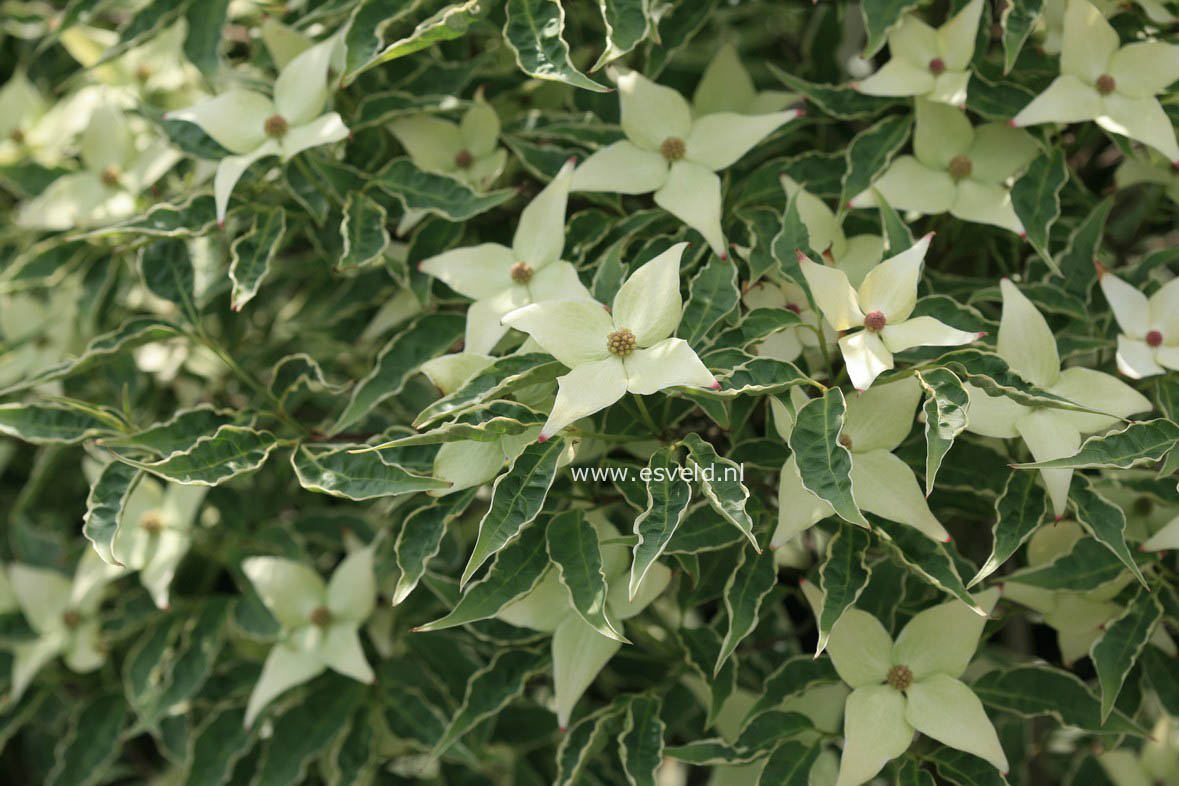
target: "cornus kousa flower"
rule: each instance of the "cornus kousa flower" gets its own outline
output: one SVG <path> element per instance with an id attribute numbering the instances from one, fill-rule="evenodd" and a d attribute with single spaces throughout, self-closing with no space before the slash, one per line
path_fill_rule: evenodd
<path id="1" fill-rule="evenodd" d="M 572 191 L 604 191 L 625 194 L 641 194 L 654 191 L 654 202 L 702 234 L 716 254 L 727 259 L 727 248 L 721 225 L 721 184 L 716 172 L 729 167 L 774 130 L 800 114 L 796 109 L 752 116 L 722 111 L 693 118 L 689 104 L 678 92 L 654 83 L 634 71 L 620 75 L 617 80 L 621 111 L 621 126 L 628 139 L 614 143 L 590 156 L 574 173 Z"/>
<path id="2" fill-rule="evenodd" d="M 373 546 L 355 550 L 342 560 L 326 585 L 317 573 L 303 564 L 278 557 L 257 557 L 244 560 L 242 567 L 260 597 L 282 628 L 282 639 L 272 648 L 248 702 L 244 722 L 247 727 L 272 700 L 290 688 L 308 681 L 329 668 L 345 676 L 370 684 L 375 676 L 365 657 L 359 636 L 359 627 L 374 610 L 377 591 L 373 565 Z"/>
<path id="3" fill-rule="evenodd" d="M 1003 308 L 997 340 L 997 352 L 1021 378 L 1067 401 L 1105 414 L 1046 407 L 1029 407 L 1002 396 L 992 396 L 968 383 L 964 384 L 970 396 L 967 430 L 984 436 L 1000 438 L 1021 437 L 1037 462 L 1073 455 L 1080 445 L 1081 435 L 1105 430 L 1126 416 L 1151 409 L 1150 401 L 1123 382 L 1108 374 L 1083 367 L 1061 368 L 1054 336 L 1043 316 L 1008 278 L 1001 281 Z M 1040 469 L 1057 518 L 1064 514 L 1073 470 L 1066 468 Z"/>
<path id="4" fill-rule="evenodd" d="M 862 234 L 848 238 L 834 212 L 820 199 L 803 188 L 787 175 L 782 175 L 780 180 L 787 197 L 795 200 L 799 216 L 807 230 L 809 245 L 820 252 L 827 261 L 845 273 L 853 286 L 859 286 L 869 271 L 881 261 L 884 251 L 884 240 L 880 235 Z"/>
<path id="5" fill-rule="evenodd" d="M 1102 634 L 1105 625 L 1122 614 L 1125 608 L 1112 601 L 1126 586 L 1135 581 L 1128 571 L 1123 571 L 1118 577 L 1095 589 L 1087 591 L 1051 590 L 1014 581 L 1006 581 L 1001 589 L 1004 597 L 1031 609 L 1041 615 L 1044 623 L 1056 631 L 1058 647 L 1065 665 L 1070 665 L 1088 654 L 1091 646 Z M 1044 566 L 1069 553 L 1078 541 L 1088 536 L 1077 522 L 1066 520 L 1038 529 L 1029 541 L 1026 550 L 1028 566 L 1032 568 Z M 1171 656 L 1176 656 L 1176 646 L 1162 626 L 1157 626 L 1150 642 Z"/>
<path id="6" fill-rule="evenodd" d="M 18 700 L 38 671 L 52 659 L 61 654 L 67 667 L 78 674 L 97 670 L 107 659 L 101 640 L 98 612 L 106 585 L 122 572 L 121 568 L 106 564 L 89 548 L 83 553 L 72 580 L 56 571 L 18 563 L 8 566 L 8 581 L 12 595 L 36 636 L 19 642 L 13 648 L 11 702 Z"/>
<path id="7" fill-rule="evenodd" d="M 1125 748 L 1106 751 L 1099 754 L 1096 759 L 1115 786 L 1179 786 L 1179 721 L 1165 713 L 1160 715 L 1147 739 L 1143 742 L 1141 750 L 1136 752 Z"/>
<path id="8" fill-rule="evenodd" d="M 857 786 L 872 779 L 886 763 L 908 749 L 916 732 L 985 760 L 1005 774 L 1009 767 L 995 730 L 976 695 L 959 679 L 974 656 L 986 619 L 958 599 L 918 612 L 902 629 L 895 642 L 875 615 L 850 607 L 833 626 L 827 649 L 838 675 L 853 689 L 845 703 L 843 752 L 836 786 Z M 818 617 L 824 600 L 822 592 L 812 583 L 803 581 L 803 591 Z M 979 607 L 989 614 L 1000 596 L 998 590 L 991 589 L 972 596 Z"/>
<path id="9" fill-rule="evenodd" d="M 652 564 L 633 598 L 629 596 L 627 579 L 629 550 L 620 544 L 601 547 L 602 571 L 608 587 L 604 613 L 615 632 L 615 637 L 608 637 L 584 620 L 569 603 L 569 592 L 561 583 L 556 570 L 551 567 L 537 585 L 526 595 L 502 608 L 495 616 L 511 624 L 552 634 L 552 649 L 555 699 L 559 726 L 565 729 L 577 702 L 596 676 L 626 641 L 618 632 L 620 623 L 637 615 L 661 594 L 671 579 L 671 570 L 659 563 Z M 620 538 L 620 534 L 612 525 L 591 515 L 590 519 L 598 533 L 600 541 Z"/>
<path id="10" fill-rule="evenodd" d="M 127 500 L 111 549 L 111 557 L 115 562 L 139 573 L 141 583 L 149 592 L 158 607 L 169 608 L 169 588 L 177 567 L 191 546 L 193 522 L 208 489 L 204 486 L 168 484 L 166 488 L 151 478 L 143 478 Z"/>
<path id="11" fill-rule="evenodd" d="M 848 400 L 840 443 L 850 451 L 852 495 L 859 508 L 887 519 L 910 525 L 937 541 L 948 541 L 950 536 L 931 511 L 912 470 L 903 460 L 892 454 L 910 432 L 923 389 L 913 376 L 874 387 Z M 780 472 L 778 524 L 771 538 L 771 547 L 782 547 L 821 519 L 834 515 L 834 509 L 803 486 L 795 457 L 791 454 Z M 775 429 L 787 441 L 795 421 L 791 409 L 776 398 L 770 398 Z M 805 395 L 796 389 L 791 395 L 794 411 L 806 401 Z"/>
<path id="12" fill-rule="evenodd" d="M 560 259 L 564 244 L 564 221 L 573 162 L 569 160 L 547 187 L 522 211 L 510 248 L 496 243 L 487 243 L 448 251 L 424 261 L 419 266 L 422 271 L 441 280 L 455 291 L 474 300 L 467 313 L 464 351 L 478 355 L 488 353 L 508 330 L 507 323 L 501 324 L 501 319 L 513 310 L 531 303 L 568 298 L 591 298 L 572 265 Z"/>
<path id="13" fill-rule="evenodd" d="M 17 215 L 16 223 L 22 227 L 49 230 L 63 230 L 110 222 L 136 213 L 138 195 L 153 184 L 179 161 L 181 154 L 162 139 L 141 145 L 127 119 L 119 109 L 106 104 L 92 112 L 90 123 L 81 140 L 81 158 L 84 170 L 57 178 L 37 197 L 23 204 Z"/>
<path id="14" fill-rule="evenodd" d="M 1023 234 L 1024 228 L 1012 205 L 1007 181 L 1026 166 L 1038 153 L 1036 143 L 1027 132 L 999 123 L 989 123 L 973 128 L 963 112 L 953 107 L 918 99 L 916 103 L 916 125 L 912 155 L 899 156 L 871 187 L 849 201 L 852 208 L 876 205 L 875 189 L 893 208 L 927 214 L 949 213 L 962 220 L 998 226 Z"/>
<path id="15" fill-rule="evenodd" d="M 969 64 L 973 57 L 983 0 L 971 0 L 960 12 L 936 29 L 923 22 L 914 14 L 906 14 L 899 25 L 887 33 L 891 59 L 874 74 L 852 85 L 858 92 L 879 96 L 924 96 L 930 100 L 960 106 L 965 106 L 970 75 Z"/>
<path id="16" fill-rule="evenodd" d="M 76 135 L 86 128 L 92 111 L 104 101 L 105 97 L 101 87 L 85 87 L 55 103 L 48 102 L 29 80 L 25 71 L 18 69 L 0 91 L 0 106 L 4 110 L 0 117 L 0 165 L 32 160 L 51 165 L 58 164 L 67 152 L 73 148 Z"/>
<path id="17" fill-rule="evenodd" d="M 785 279 L 761 280 L 749 288 L 743 296 L 742 301 L 750 309 L 763 308 L 786 309 L 798 314 L 803 324 L 786 328 L 771 335 L 753 347 L 755 354 L 789 362 L 796 360 L 804 349 L 818 349 L 820 337 L 829 345 L 835 343 L 835 337 L 821 318 L 810 309 L 805 291 L 798 285 Z"/>
<path id="18" fill-rule="evenodd" d="M 477 189 L 487 188 L 502 172 L 507 158 L 507 150 L 497 146 L 500 130 L 500 123 L 495 111 L 479 93 L 458 123 L 430 115 L 420 115 L 394 120 L 388 128 L 407 151 L 416 165 L 423 169 L 447 174 Z"/>
<path id="19" fill-rule="evenodd" d="M 558 392 L 550 414 L 538 437 L 543 442 L 567 425 L 613 404 L 628 392 L 644 396 L 672 386 L 698 386 L 719 388 L 719 383 L 684 340 L 671 337 L 682 317 L 682 300 L 679 288 L 679 264 L 686 243 L 678 243 L 642 266 L 625 281 L 614 298 L 612 313 L 593 300 L 558 300 L 532 304 L 516 310 L 504 317 L 505 324 L 528 333 L 543 349 L 572 370 L 558 379 Z"/>
<path id="20" fill-rule="evenodd" d="M 1118 336 L 1117 363 L 1119 373 L 1135 379 L 1165 373 L 1166 369 L 1179 370 L 1179 278 L 1171 280 L 1149 297 L 1108 271 L 1099 263 L 1095 263 L 1101 288 L 1122 331 Z"/>
<path id="21" fill-rule="evenodd" d="M 727 42 L 719 47 L 703 73 L 693 96 L 692 105 L 693 116 L 698 116 L 724 112 L 755 115 L 780 111 L 801 98 L 797 94 L 773 90 L 757 91 L 751 77 L 740 61 L 736 46 Z"/>
<path id="22" fill-rule="evenodd" d="M 258 159 L 278 155 L 284 162 L 304 150 L 344 139 L 350 134 L 337 112 L 321 113 L 329 95 L 328 73 L 338 41 L 333 37 L 311 47 L 297 56 L 281 70 L 275 82 L 273 99 L 255 91 L 234 89 L 194 106 L 168 113 L 165 118 L 192 122 L 233 154 L 220 160 L 214 179 L 214 192 L 218 221 L 223 224 L 230 194 L 243 173 Z"/>
<path id="23" fill-rule="evenodd" d="M 1050 122 L 1070 123 L 1093 120 L 1108 131 L 1137 140 L 1158 150 L 1171 161 L 1179 164 L 1179 149 L 1172 124 L 1155 95 L 1179 78 L 1179 46 L 1156 41 L 1138 42 L 1119 47 L 1119 35 L 1100 12 L 1087 0 L 1068 0 L 1064 18 L 1060 65 L 1061 73 L 1045 90 L 1013 118 L 1012 125 L 1024 126 Z"/>
<path id="24" fill-rule="evenodd" d="M 976 340 L 981 334 L 955 329 L 930 316 L 910 317 L 917 301 L 917 286 L 925 255 L 932 237 L 931 232 L 908 249 L 882 262 L 868 273 L 858 288 L 853 288 L 844 271 L 814 262 L 798 251 L 799 263 L 817 305 L 832 328 L 837 331 L 850 331 L 838 341 L 852 384 L 859 390 L 866 390 L 880 373 L 893 367 L 893 353 L 914 347 L 960 345 Z"/>

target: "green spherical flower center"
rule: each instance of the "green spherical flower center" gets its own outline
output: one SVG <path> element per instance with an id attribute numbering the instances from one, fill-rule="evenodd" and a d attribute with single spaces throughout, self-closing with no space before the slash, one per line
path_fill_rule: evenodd
<path id="1" fill-rule="evenodd" d="M 628 328 L 623 328 L 609 334 L 607 338 L 607 349 L 610 353 L 620 357 L 625 357 L 632 353 L 636 346 L 636 337 Z"/>
<path id="2" fill-rule="evenodd" d="M 669 137 L 664 140 L 660 146 L 660 154 L 669 162 L 674 162 L 683 158 L 685 154 L 686 148 L 684 141 L 677 137 Z"/>
<path id="3" fill-rule="evenodd" d="M 264 122 L 264 130 L 267 135 L 273 138 L 278 139 L 286 135 L 289 129 L 288 123 L 283 116 L 276 114 L 267 118 Z"/>
<path id="4" fill-rule="evenodd" d="M 896 665 L 891 668 L 888 673 L 886 679 L 887 684 L 896 690 L 901 691 L 906 690 L 913 683 L 913 675 L 911 670 L 906 665 Z"/>
<path id="5" fill-rule="evenodd" d="M 953 180 L 957 181 L 971 176 L 973 172 L 973 165 L 971 159 L 964 155 L 957 155 L 949 161 L 948 172 Z"/>
<path id="6" fill-rule="evenodd" d="M 470 151 L 463 149 L 456 154 L 454 159 L 455 165 L 458 169 L 469 169 L 474 161 L 474 157 Z"/>
<path id="7" fill-rule="evenodd" d="M 1102 74 L 1097 79 L 1095 85 L 1098 92 L 1103 95 L 1107 95 L 1113 92 L 1116 87 L 1116 81 L 1110 74 Z"/>
<path id="8" fill-rule="evenodd" d="M 321 628 L 329 625 L 332 620 L 332 615 L 329 609 L 323 606 L 319 606 L 313 610 L 310 616 L 310 620 L 312 624 Z"/>
<path id="9" fill-rule="evenodd" d="M 62 615 L 62 624 L 69 629 L 75 629 L 81 624 L 81 617 L 79 613 L 72 609 L 68 609 Z"/>
<path id="10" fill-rule="evenodd" d="M 25 139 L 25 135 L 22 129 L 16 128 L 10 132 L 10 139 L 17 144 L 22 144 Z"/>

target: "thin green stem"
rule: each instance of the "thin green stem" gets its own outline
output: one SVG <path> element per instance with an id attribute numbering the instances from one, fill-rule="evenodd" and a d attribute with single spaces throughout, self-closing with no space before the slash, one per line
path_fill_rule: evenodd
<path id="1" fill-rule="evenodd" d="M 659 437 L 661 430 L 656 424 L 640 395 L 636 394 L 631 395 L 638 408 L 641 417 L 654 436 Z"/>

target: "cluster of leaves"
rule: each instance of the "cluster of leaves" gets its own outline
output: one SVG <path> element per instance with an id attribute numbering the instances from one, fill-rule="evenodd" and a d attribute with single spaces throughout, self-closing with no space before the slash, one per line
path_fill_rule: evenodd
<path id="1" fill-rule="evenodd" d="M 664 0 L 305 0 L 288 8 L 242 0 L 0 0 L 0 584 L 0 761 L 11 782 L 55 784 L 839 784 L 1179 784 L 1179 449 L 1179 262 L 1169 245 L 1175 218 L 1179 57 L 1172 4 L 1039 0 L 832 3 Z"/>

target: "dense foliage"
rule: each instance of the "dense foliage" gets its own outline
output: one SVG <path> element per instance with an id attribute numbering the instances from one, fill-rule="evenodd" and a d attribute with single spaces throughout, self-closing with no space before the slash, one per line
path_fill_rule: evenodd
<path id="1" fill-rule="evenodd" d="M 0 767 L 8 784 L 492 784 L 1041 786 L 1179 784 L 1179 258 L 1176 251 L 1179 7 L 1160 0 L 865 0 L 861 3 L 757 0 L 295 0 L 0 0 Z"/>

